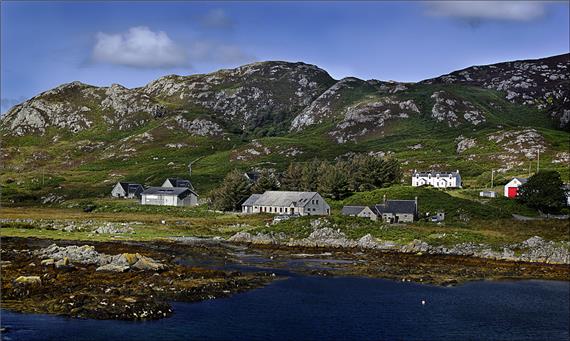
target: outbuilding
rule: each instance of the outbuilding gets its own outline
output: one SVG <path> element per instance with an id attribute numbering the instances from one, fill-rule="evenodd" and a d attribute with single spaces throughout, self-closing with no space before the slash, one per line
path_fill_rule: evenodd
<path id="1" fill-rule="evenodd" d="M 162 185 L 162 187 L 185 187 L 194 190 L 194 188 L 190 180 L 185 179 L 173 178 L 167 178 Z"/>
<path id="2" fill-rule="evenodd" d="M 515 199 L 518 194 L 519 187 L 527 182 L 529 180 L 526 178 L 519 178 L 515 177 L 509 182 L 504 186 L 504 196 L 511 199 Z"/>
<path id="3" fill-rule="evenodd" d="M 377 213 L 371 207 L 367 206 L 344 206 L 342 209 L 341 214 L 347 216 L 352 216 L 359 217 L 368 218 L 374 221 L 376 221 L 378 217 Z"/>
<path id="4" fill-rule="evenodd" d="M 112 197 L 123 198 L 136 198 L 140 197 L 140 194 L 144 191 L 144 187 L 140 184 L 136 183 L 118 182 L 113 188 L 111 193 Z"/>
<path id="5" fill-rule="evenodd" d="M 178 206 L 193 206 L 198 204 L 198 195 L 191 189 L 184 187 L 151 187 L 141 193 L 141 205 L 146 205 Z"/>

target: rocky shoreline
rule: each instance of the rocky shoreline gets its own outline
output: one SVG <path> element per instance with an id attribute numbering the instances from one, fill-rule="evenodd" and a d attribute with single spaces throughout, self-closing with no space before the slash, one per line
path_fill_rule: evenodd
<path id="1" fill-rule="evenodd" d="M 173 313 L 168 301 L 197 301 L 227 296 L 262 286 L 272 281 L 274 277 L 266 273 L 245 273 L 214 270 L 177 264 L 169 254 L 160 251 L 150 250 L 144 246 L 121 243 L 90 243 L 95 245 L 76 245 L 60 246 L 53 244 L 46 247 L 40 247 L 45 241 L 32 239 L 2 238 L 1 256 L 2 288 L 2 308 L 23 312 L 56 314 L 75 317 L 102 319 L 143 320 L 165 318 Z"/>
<path id="2" fill-rule="evenodd" d="M 261 233 L 253 234 L 246 232 L 238 232 L 227 240 L 231 242 L 259 245 L 275 245 L 291 247 L 305 247 L 377 250 L 414 254 L 447 255 L 462 256 L 496 260 L 554 264 L 570 264 L 570 242 L 563 242 L 557 243 L 545 240 L 537 235 L 520 243 L 509 245 L 505 245 L 501 251 L 494 250 L 491 246 L 480 243 L 461 243 L 451 247 L 432 245 L 417 239 L 407 244 L 402 245 L 391 241 L 385 241 L 379 240 L 368 234 L 357 240 L 350 239 L 343 233 L 328 227 L 314 229 L 307 238 L 299 239 L 288 238 L 284 233 Z"/>
<path id="3" fill-rule="evenodd" d="M 522 243 L 526 251 L 508 259 L 481 257 L 476 248 L 464 250 L 456 248 L 445 254 L 439 249 L 418 241 L 402 246 L 392 243 L 383 243 L 368 235 L 355 242 L 338 231 L 326 228 L 317 228 L 307 239 L 289 240 L 282 234 L 250 234 L 241 232 L 226 240 L 215 238 L 176 237 L 170 241 L 136 242 L 116 241 L 106 242 L 56 241 L 33 238 L 3 237 L 1 246 L 2 308 L 21 312 L 58 314 L 75 317 L 102 319 L 144 320 L 168 317 L 173 313 L 168 301 L 197 301 L 224 297 L 263 286 L 278 278 L 274 272 L 322 276 L 361 276 L 448 286 L 483 279 L 537 279 L 570 281 L 570 265 L 553 262 L 558 258 L 549 256 L 550 262 L 537 262 L 549 248 L 555 248 L 552 243 L 534 237 Z M 529 256 L 534 261 L 522 260 Z"/>

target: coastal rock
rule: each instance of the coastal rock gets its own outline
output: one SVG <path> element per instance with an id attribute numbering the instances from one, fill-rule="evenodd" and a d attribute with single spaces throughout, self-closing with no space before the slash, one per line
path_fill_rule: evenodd
<path id="1" fill-rule="evenodd" d="M 56 261 L 55 266 L 59 268 L 64 267 L 72 267 L 71 262 L 74 262 L 89 265 L 97 265 L 99 271 L 113 271 L 122 272 L 129 269 L 138 270 L 148 270 L 156 271 L 166 269 L 163 264 L 149 257 L 144 256 L 138 253 L 124 253 L 116 255 L 109 255 L 95 251 L 94 247 L 89 245 L 60 247 L 54 243 L 46 248 L 34 251 L 34 255 L 42 257 L 48 257 Z"/>
<path id="2" fill-rule="evenodd" d="M 367 248 L 372 249 L 379 248 L 379 245 L 375 238 L 370 234 L 367 234 L 358 240 L 358 247 L 363 248 Z"/>
<path id="3" fill-rule="evenodd" d="M 262 233 L 258 233 L 255 235 L 245 232 L 239 232 L 227 239 L 229 240 L 227 241 L 244 243 L 263 244 L 278 244 L 282 242 L 286 239 L 286 235 L 283 233 L 272 233 L 266 234 Z"/>
<path id="4" fill-rule="evenodd" d="M 118 226 L 111 224 L 113 223 L 108 223 L 102 226 L 101 226 L 94 230 L 95 233 L 100 234 L 117 234 L 130 233 L 134 233 L 134 229 L 128 226 Z"/>
<path id="5" fill-rule="evenodd" d="M 42 284 L 41 278 L 38 276 L 19 276 L 13 281 L 18 284 L 19 284 L 35 286 L 38 286 Z"/>
<path id="6" fill-rule="evenodd" d="M 526 240 L 520 244 L 520 248 L 524 250 L 520 257 L 521 260 L 525 261 L 564 264 L 570 264 L 570 252 L 568 247 L 558 246 L 552 241 L 547 241 L 538 236 L 534 236 Z"/>
<path id="7" fill-rule="evenodd" d="M 339 230 L 335 230 L 326 226 L 325 228 L 317 229 L 311 233 L 308 237 L 300 241 L 300 246 L 306 246 L 329 247 L 337 247 L 350 248 L 355 247 L 359 244 L 355 241 L 350 239 L 343 233 Z"/>
<path id="8" fill-rule="evenodd" d="M 399 248 L 401 252 L 409 253 L 426 252 L 430 250 L 430 245 L 427 243 L 423 241 L 416 239 L 411 242 Z"/>
<path id="9" fill-rule="evenodd" d="M 120 272 L 124 272 L 128 270 L 129 270 L 129 266 L 125 265 L 111 264 L 105 264 L 107 265 L 103 265 L 96 268 L 96 271 L 101 271 Z"/>

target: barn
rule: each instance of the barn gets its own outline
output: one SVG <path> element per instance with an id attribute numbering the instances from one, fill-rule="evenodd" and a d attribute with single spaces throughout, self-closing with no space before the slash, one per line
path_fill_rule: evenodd
<path id="1" fill-rule="evenodd" d="M 514 199 L 517 196 L 519 187 L 528 181 L 528 179 L 526 178 L 517 178 L 515 177 L 509 182 L 504 186 L 504 196 L 508 198 Z"/>

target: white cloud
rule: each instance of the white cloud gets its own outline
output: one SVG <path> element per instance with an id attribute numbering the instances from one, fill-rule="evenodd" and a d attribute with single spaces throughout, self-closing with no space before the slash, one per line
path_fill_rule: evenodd
<path id="1" fill-rule="evenodd" d="M 220 9 L 215 9 L 210 11 L 204 16 L 200 19 L 201 23 L 205 26 L 211 28 L 232 28 L 234 23 L 232 19 L 226 14 L 224 10 Z"/>
<path id="2" fill-rule="evenodd" d="M 193 61 L 208 61 L 226 63 L 239 63 L 252 61 L 254 57 L 243 51 L 243 49 L 237 45 L 222 43 L 211 41 L 201 40 L 193 43 L 190 48 L 190 56 Z"/>
<path id="3" fill-rule="evenodd" d="M 529 21 L 541 18 L 546 14 L 546 8 L 547 3 L 544 1 L 432 1 L 426 3 L 428 9 L 427 14 L 438 16 L 453 17 L 474 21 L 489 20 L 518 21 Z"/>
<path id="4" fill-rule="evenodd" d="M 161 31 L 155 32 L 144 26 L 138 27 L 133 27 L 124 33 L 110 34 L 99 32 L 96 36 L 96 43 L 93 49 L 92 57 L 94 61 L 104 63 L 123 65 L 142 68 L 156 68 L 185 66 L 189 65 L 186 51 L 171 40 L 165 32 Z"/>

